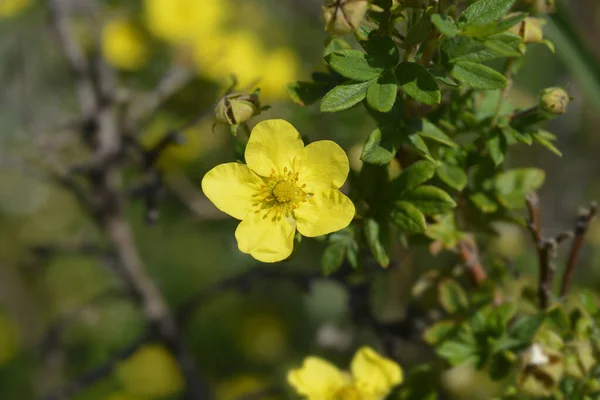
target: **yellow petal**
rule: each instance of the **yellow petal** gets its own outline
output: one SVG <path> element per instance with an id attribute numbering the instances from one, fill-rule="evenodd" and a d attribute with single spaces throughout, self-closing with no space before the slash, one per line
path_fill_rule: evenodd
<path id="1" fill-rule="evenodd" d="M 235 233 L 239 249 L 244 253 L 249 254 L 260 262 L 277 262 L 285 259 L 290 256 L 293 248 L 293 240 L 295 231 L 295 227 L 290 221 L 285 218 L 274 219 L 274 213 L 272 209 L 265 209 L 258 213 L 254 212 L 250 213 L 238 226 Z"/>
<path id="2" fill-rule="evenodd" d="M 333 188 L 339 188 L 344 184 L 349 172 L 349 161 L 347 156 L 343 149 L 333 141 L 324 140 L 314 142 L 306 146 L 300 156 L 296 161 L 296 170 L 299 174 L 299 183 L 306 184 L 309 192 L 319 187 L 324 189 Z"/>
<path id="3" fill-rule="evenodd" d="M 374 396 L 385 396 L 397 385 L 401 383 L 403 378 L 400 366 L 395 362 L 387 358 L 382 357 L 372 349 L 368 347 L 362 347 L 355 355 L 351 364 L 351 371 L 356 385 L 363 394 Z"/>
<path id="4" fill-rule="evenodd" d="M 259 191 L 263 180 L 245 165 L 238 163 L 228 163 L 219 165 L 207 172 L 202 181 L 202 190 L 209 199 L 220 210 L 240 220 L 244 219 L 252 210 L 252 205 L 255 201 L 253 200 L 252 196 Z"/>
<path id="5" fill-rule="evenodd" d="M 287 378 L 289 384 L 294 387 L 299 395 L 306 396 L 311 400 L 319 400 L 334 399 L 337 392 L 347 384 L 347 378 L 343 373 L 333 365 L 326 361 L 316 357 L 307 357 L 304 361 L 302 367 L 289 372 Z"/>
<path id="6" fill-rule="evenodd" d="M 299 203 L 299 207 L 294 212 L 298 231 L 303 235 L 309 237 L 319 236 L 340 230 L 348 226 L 352 220 L 355 214 L 355 207 L 351 200 L 337 189 L 331 189 L 317 192 L 305 202 Z"/>
<path id="7" fill-rule="evenodd" d="M 272 169 L 278 173 L 283 173 L 284 167 L 291 171 L 293 167 L 295 158 L 301 153 L 304 145 L 298 132 L 288 121 L 277 119 L 279 120 L 269 120 L 263 121 L 256 125 L 252 131 L 245 152 L 245 157 L 247 164 L 252 170 L 258 174 L 266 177 L 270 176 Z"/>

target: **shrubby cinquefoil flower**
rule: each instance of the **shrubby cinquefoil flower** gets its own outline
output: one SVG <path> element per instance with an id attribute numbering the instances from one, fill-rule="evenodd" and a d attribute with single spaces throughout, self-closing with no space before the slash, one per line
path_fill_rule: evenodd
<path id="1" fill-rule="evenodd" d="M 222 211 L 242 221 L 237 228 L 235 234 L 240 250 L 263 262 L 275 262 L 283 260 L 291 255 L 296 228 L 304 236 L 313 237 L 327 234 L 345 228 L 354 217 L 355 209 L 351 200 L 339 191 L 349 172 L 349 162 L 345 153 L 335 142 L 326 140 L 314 142 L 305 147 L 298 131 L 285 120 L 267 120 L 256 125 L 251 134 L 245 152 L 246 165 L 234 162 L 219 165 L 207 173 L 202 181 L 202 188 L 207 197 Z"/>
<path id="2" fill-rule="evenodd" d="M 402 371 L 399 365 L 393 361 L 383 357 L 370 348 L 364 346 L 355 355 L 352 361 L 349 373 L 343 372 L 325 360 L 315 357 L 307 357 L 301 368 L 293 370 L 288 373 L 288 382 L 294 387 L 298 394 L 309 400 L 383 400 L 395 386 L 401 383 L 403 378 Z"/>

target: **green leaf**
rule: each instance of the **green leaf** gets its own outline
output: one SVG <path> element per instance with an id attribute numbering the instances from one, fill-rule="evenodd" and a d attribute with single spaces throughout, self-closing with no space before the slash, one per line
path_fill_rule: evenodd
<path id="1" fill-rule="evenodd" d="M 504 206 L 513 209 L 523 208 L 524 204 L 524 199 L 525 195 L 538 189 L 543 183 L 545 179 L 545 173 L 543 170 L 534 168 L 522 168 L 520 169 L 513 169 L 497 175 L 494 181 L 494 186 L 496 190 L 498 199 Z"/>
<path id="2" fill-rule="evenodd" d="M 382 165 L 388 164 L 394 157 L 397 151 L 396 144 L 397 140 L 394 136 L 394 130 L 378 128 L 372 132 L 363 147 L 361 156 L 361 160 L 369 164 Z"/>
<path id="3" fill-rule="evenodd" d="M 597 313 L 599 309 L 596 303 L 596 296 L 588 289 L 584 289 L 580 294 L 580 302 L 583 307 L 589 314 L 593 316 Z"/>
<path id="4" fill-rule="evenodd" d="M 427 120 L 424 118 L 411 123 L 410 128 L 411 130 L 419 132 L 420 136 L 430 139 L 450 147 L 457 147 L 457 144 L 440 129 L 434 124 Z"/>
<path id="5" fill-rule="evenodd" d="M 370 107 L 380 112 L 389 112 L 392 108 L 396 99 L 398 88 L 397 84 L 390 78 L 383 76 L 376 81 L 373 81 L 368 88 L 366 96 L 367 103 Z"/>
<path id="6" fill-rule="evenodd" d="M 527 13 L 517 13 L 506 18 L 502 20 L 493 22 L 488 24 L 480 25 L 481 24 L 474 25 L 470 25 L 463 29 L 463 34 L 468 36 L 483 37 L 495 35 L 506 31 L 515 25 L 523 21 L 527 17 Z"/>
<path id="7" fill-rule="evenodd" d="M 351 45 L 343 39 L 336 37 L 331 36 L 326 39 L 325 43 L 325 47 L 323 56 L 326 56 L 337 51 L 346 50 L 351 49 Z"/>
<path id="8" fill-rule="evenodd" d="M 367 89 L 372 82 L 362 82 L 358 83 L 354 82 L 349 82 L 337 86 L 327 93 L 322 100 L 320 110 L 323 112 L 335 112 L 347 109 L 362 101 L 366 96 Z"/>
<path id="9" fill-rule="evenodd" d="M 508 145 L 503 134 L 496 133 L 486 140 L 486 149 L 488 150 L 489 154 L 493 161 L 495 166 L 499 166 L 502 162 L 508 149 Z"/>
<path id="10" fill-rule="evenodd" d="M 395 179 L 390 182 L 389 186 L 390 190 L 397 198 L 401 197 L 406 193 L 432 178 L 435 174 L 438 165 L 428 161 L 418 161 L 408 167 Z"/>
<path id="11" fill-rule="evenodd" d="M 437 187 L 429 186 L 420 186 L 402 196 L 402 200 L 409 202 L 415 206 L 426 216 L 431 216 L 443 213 L 456 207 L 456 204 L 452 198 L 445 192 Z"/>
<path id="12" fill-rule="evenodd" d="M 453 37 L 457 35 L 459 31 L 454 22 L 449 16 L 441 14 L 433 14 L 431 17 L 431 21 L 442 35 L 449 37 Z"/>
<path id="13" fill-rule="evenodd" d="M 287 87 L 288 94 L 294 102 L 302 106 L 307 106 L 313 104 L 325 95 L 330 89 L 330 85 L 313 82 L 305 82 L 299 81 L 290 83 Z"/>
<path id="14" fill-rule="evenodd" d="M 390 68 L 395 67 L 399 61 L 399 51 L 397 46 L 393 40 L 388 36 L 381 36 L 378 31 L 374 31 L 369 34 L 367 41 L 359 41 L 361 45 L 369 56 L 370 56 L 380 64 Z"/>
<path id="15" fill-rule="evenodd" d="M 459 81 L 470 86 L 475 89 L 487 90 L 504 88 L 507 84 L 507 78 L 493 69 L 484 65 L 467 61 L 460 61 L 455 64 L 451 72 L 452 76 Z"/>
<path id="16" fill-rule="evenodd" d="M 405 38 L 404 43 L 408 45 L 415 45 L 424 41 L 429 35 L 432 29 L 432 24 L 430 15 L 426 13 L 423 13 L 417 22 L 411 27 L 407 33 Z"/>
<path id="17" fill-rule="evenodd" d="M 409 146 L 409 148 L 414 149 L 417 153 L 421 155 L 431 162 L 435 162 L 431 154 L 427 145 L 423 139 L 420 135 L 420 133 L 414 133 L 402 138 L 402 144 Z"/>
<path id="18" fill-rule="evenodd" d="M 524 144 L 531 145 L 533 141 L 533 139 L 532 135 L 527 132 L 521 132 L 515 129 L 510 126 L 505 126 L 503 127 L 502 128 L 503 132 L 506 136 L 510 136 L 517 141 Z"/>
<path id="19" fill-rule="evenodd" d="M 477 208 L 481 211 L 485 213 L 492 213 L 496 211 L 498 207 L 497 203 L 483 192 L 479 192 L 470 196 L 470 199 Z"/>
<path id="20" fill-rule="evenodd" d="M 381 241 L 381 236 L 387 236 L 383 233 L 386 229 L 385 223 L 381 226 L 379 222 L 372 218 L 368 218 L 364 220 L 364 228 L 366 240 L 370 250 L 377 261 L 381 266 L 385 268 L 389 266 L 390 260 L 385 248 Z"/>
<path id="21" fill-rule="evenodd" d="M 437 171 L 437 176 L 445 183 L 449 186 L 458 191 L 462 191 L 466 186 L 468 182 L 468 178 L 465 171 L 462 168 L 452 164 L 446 163 L 442 163 L 439 167 Z"/>
<path id="22" fill-rule="evenodd" d="M 510 336 L 520 341 L 523 346 L 531 344 L 531 342 L 544 321 L 544 315 L 526 315 L 521 317 L 509 328 L 509 332 Z"/>
<path id="23" fill-rule="evenodd" d="M 443 51 L 447 54 L 449 61 L 453 63 L 460 61 L 482 62 L 496 59 L 501 57 L 482 43 L 471 38 L 460 36 L 455 36 L 457 37 L 448 38 L 443 41 L 442 46 Z"/>
<path id="24" fill-rule="evenodd" d="M 498 20 L 503 17 L 512 6 L 516 0 L 478 0 L 469 6 L 461 15 L 459 19 L 459 27 L 464 27 L 477 24 L 478 25 L 486 24 Z"/>
<path id="25" fill-rule="evenodd" d="M 468 301 L 467 296 L 463 288 L 455 281 L 451 279 L 445 279 L 438 284 L 438 294 L 440 303 L 446 312 L 452 314 L 464 311 L 468 308 Z"/>
<path id="26" fill-rule="evenodd" d="M 324 276 L 329 276 L 340 268 L 343 263 L 347 247 L 345 243 L 337 241 L 328 245 L 324 251 L 322 255 L 321 262 L 322 272 Z"/>
<path id="27" fill-rule="evenodd" d="M 330 65 L 332 69 L 344 77 L 357 81 L 368 81 L 377 77 L 386 69 L 362 51 L 354 50 L 340 50 L 342 51 L 337 51 L 325 57 L 326 62 Z"/>
<path id="28" fill-rule="evenodd" d="M 509 45 L 499 40 L 490 39 L 485 41 L 484 44 L 486 47 L 496 54 L 501 57 L 521 57 L 523 54 Z"/>
<path id="29" fill-rule="evenodd" d="M 396 68 L 396 75 L 398 83 L 409 96 L 424 104 L 438 104 L 441 100 L 441 93 L 434 77 L 422 66 L 416 63 L 404 62 Z"/>
<path id="30" fill-rule="evenodd" d="M 566 335 L 570 330 L 570 322 L 569 317 L 567 313 L 561 305 L 555 305 L 546 311 L 548 320 L 557 331 L 562 336 Z"/>
<path id="31" fill-rule="evenodd" d="M 556 147 L 552 141 L 543 135 L 538 132 L 534 133 L 533 134 L 533 138 L 536 142 L 552 152 L 560 157 L 562 157 L 562 152 Z"/>
<path id="32" fill-rule="evenodd" d="M 477 349 L 473 344 L 456 341 L 445 341 L 436 349 L 436 353 L 442 358 L 447 360 L 450 364 L 454 366 L 468 364 L 476 364 L 478 360 Z"/>
<path id="33" fill-rule="evenodd" d="M 425 216 L 414 206 L 411 203 L 403 201 L 399 201 L 394 204 L 390 214 L 392 220 L 401 231 L 408 233 L 423 233 L 426 229 L 426 225 Z"/>
<path id="34" fill-rule="evenodd" d="M 454 321 L 444 320 L 436 323 L 427 328 L 423 334 L 423 340 L 431 346 L 435 346 L 447 339 L 447 338 L 457 331 L 457 323 Z"/>

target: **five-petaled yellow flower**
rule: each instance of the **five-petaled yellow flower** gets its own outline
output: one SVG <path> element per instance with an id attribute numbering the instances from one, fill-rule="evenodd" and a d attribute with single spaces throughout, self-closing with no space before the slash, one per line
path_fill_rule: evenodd
<path id="1" fill-rule="evenodd" d="M 313 237 L 327 234 L 345 228 L 354 217 L 355 209 L 351 200 L 339 191 L 349 172 L 349 163 L 346 154 L 336 143 L 327 140 L 314 142 L 305 147 L 299 133 L 289 122 L 282 120 L 267 120 L 256 125 L 251 134 L 245 152 L 245 158 L 247 165 L 235 162 L 218 165 L 206 174 L 202 181 L 202 188 L 207 197 L 222 211 L 242 221 L 237 228 L 235 234 L 240 250 L 263 262 L 277 262 L 285 259 L 291 255 L 296 228 L 304 236 Z"/>
<path id="2" fill-rule="evenodd" d="M 308 400 L 382 400 L 386 398 L 393 388 L 402 382 L 403 376 L 400 366 L 392 360 L 383 357 L 368 347 L 363 347 L 355 355 L 352 361 L 349 373 L 341 371 L 333 365 L 326 361 L 316 357 L 307 357 L 301 368 L 292 370 L 288 374 L 288 381 L 295 389 L 299 395 L 303 396 Z"/>

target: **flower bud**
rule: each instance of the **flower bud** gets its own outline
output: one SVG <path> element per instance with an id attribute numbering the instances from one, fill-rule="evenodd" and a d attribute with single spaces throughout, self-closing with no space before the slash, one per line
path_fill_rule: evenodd
<path id="1" fill-rule="evenodd" d="M 554 116 L 564 114 L 571 99 L 568 94 L 563 88 L 557 87 L 552 87 L 543 90 L 540 95 L 540 100 L 539 104 L 542 110 L 547 113 Z"/>
<path id="2" fill-rule="evenodd" d="M 216 119 L 218 123 L 232 126 L 240 124 L 248 120 L 252 117 L 260 113 L 261 107 L 257 92 L 251 94 L 243 93 L 232 93 L 225 96 L 220 100 L 215 109 Z"/>
<path id="3" fill-rule="evenodd" d="M 542 27 L 545 22 L 544 20 L 538 18 L 528 17 L 520 23 L 515 26 L 509 31 L 516 34 L 522 38 L 524 44 L 535 43 L 541 43 L 544 41 L 543 36 L 543 32 Z"/>
<path id="4" fill-rule="evenodd" d="M 367 0 L 335 0 L 333 3 L 323 6 L 323 15 L 325 22 L 325 28 L 327 32 L 337 35 L 342 35 L 351 33 L 357 30 L 367 10 L 369 5 Z"/>

